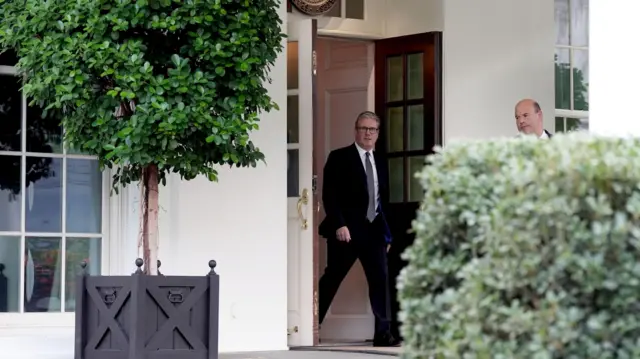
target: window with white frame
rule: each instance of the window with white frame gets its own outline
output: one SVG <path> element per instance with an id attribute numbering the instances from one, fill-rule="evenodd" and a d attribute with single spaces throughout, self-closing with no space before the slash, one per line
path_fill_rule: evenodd
<path id="1" fill-rule="evenodd" d="M 565 132 L 581 129 L 588 129 L 589 105 L 589 0 L 555 0 L 556 49 L 555 50 L 555 132 Z"/>
<path id="2" fill-rule="evenodd" d="M 90 274 L 100 274 L 102 267 L 104 222 L 106 190 L 103 185 L 103 174 L 100 170 L 97 159 L 63 146 L 61 125 L 55 120 L 50 118 L 43 119 L 42 110 L 28 105 L 20 90 L 21 82 L 13 66 L 17 61 L 9 52 L 0 55 L 0 319 L 3 313 L 70 312 L 75 311 L 75 281 L 81 261 L 87 261 Z"/>

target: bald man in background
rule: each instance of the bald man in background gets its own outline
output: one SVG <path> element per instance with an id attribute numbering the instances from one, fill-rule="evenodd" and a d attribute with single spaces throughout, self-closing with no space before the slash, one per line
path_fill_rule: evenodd
<path id="1" fill-rule="evenodd" d="M 544 129 L 543 118 L 543 113 L 539 104 L 539 103 L 531 99 L 523 99 L 518 102 L 515 107 L 515 118 L 518 131 L 523 135 L 534 135 L 542 139 L 547 139 L 552 137 L 551 133 Z"/>

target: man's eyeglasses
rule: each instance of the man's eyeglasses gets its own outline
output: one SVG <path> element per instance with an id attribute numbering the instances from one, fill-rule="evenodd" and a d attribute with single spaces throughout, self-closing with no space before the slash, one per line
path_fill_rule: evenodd
<path id="1" fill-rule="evenodd" d="M 365 133 L 378 133 L 379 129 L 380 128 L 370 127 L 362 127 L 358 126 L 360 127 L 356 127 L 357 131 Z"/>

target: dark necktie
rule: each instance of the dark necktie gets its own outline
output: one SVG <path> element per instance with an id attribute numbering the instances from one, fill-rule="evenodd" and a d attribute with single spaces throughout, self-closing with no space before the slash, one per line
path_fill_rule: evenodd
<path id="1" fill-rule="evenodd" d="M 374 176 L 373 167 L 370 158 L 370 152 L 366 152 L 365 166 L 366 168 L 367 184 L 369 199 L 367 214 L 367 219 L 372 223 L 376 216 L 376 210 L 375 206 L 376 202 L 376 197 L 374 182 Z"/>

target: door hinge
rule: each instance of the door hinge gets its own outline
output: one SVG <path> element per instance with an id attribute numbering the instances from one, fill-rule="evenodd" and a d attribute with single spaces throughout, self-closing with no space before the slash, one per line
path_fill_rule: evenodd
<path id="1" fill-rule="evenodd" d="M 317 180 L 318 176 L 317 175 L 313 175 L 312 178 L 312 194 L 317 194 Z"/>
<path id="2" fill-rule="evenodd" d="M 316 76 L 317 72 L 317 54 L 315 50 L 313 50 L 312 53 L 312 72 L 313 76 Z"/>
<path id="3" fill-rule="evenodd" d="M 293 334 L 294 333 L 298 333 L 299 331 L 299 330 L 298 326 L 294 326 L 294 327 L 287 329 L 287 335 L 289 335 L 289 336 Z"/>

